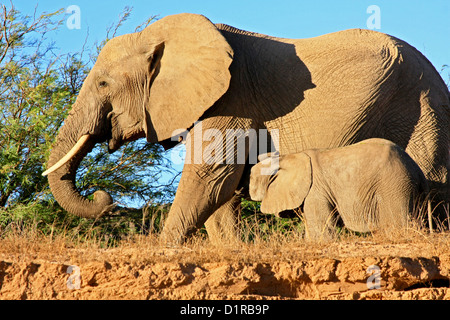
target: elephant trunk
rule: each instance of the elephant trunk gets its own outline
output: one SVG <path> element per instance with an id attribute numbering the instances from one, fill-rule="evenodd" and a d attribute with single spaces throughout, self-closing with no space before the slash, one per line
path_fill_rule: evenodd
<path id="1" fill-rule="evenodd" d="M 110 195 L 103 191 L 98 191 L 94 193 L 94 200 L 89 200 L 80 195 L 75 185 L 75 180 L 76 172 L 83 158 L 92 150 L 95 145 L 95 139 L 89 135 L 84 135 L 79 139 L 75 133 L 69 131 L 67 123 L 61 129 L 58 135 L 56 144 L 52 150 L 49 158 L 48 165 L 49 170 L 43 173 L 48 175 L 50 188 L 57 202 L 67 211 L 78 216 L 88 218 L 96 218 L 110 211 L 113 207 L 113 201 Z"/>

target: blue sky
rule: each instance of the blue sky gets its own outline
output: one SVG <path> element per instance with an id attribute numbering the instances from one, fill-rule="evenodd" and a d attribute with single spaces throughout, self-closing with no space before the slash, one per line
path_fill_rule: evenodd
<path id="1" fill-rule="evenodd" d="M 194 0 L 146 0 L 130 1 L 114 0 L 106 1 L 80 0 L 54 1 L 12 0 L 15 7 L 25 13 L 32 14 L 36 5 L 38 5 L 38 12 L 51 11 L 76 5 L 80 8 L 81 20 L 81 29 L 73 29 L 63 28 L 52 36 L 62 51 L 77 51 L 82 47 L 89 29 L 88 45 L 104 39 L 108 27 L 118 20 L 119 15 L 127 5 L 133 7 L 132 15 L 119 33 L 133 32 L 135 27 L 153 15 L 163 16 L 184 12 L 203 14 L 215 23 L 225 23 L 242 29 L 276 36 L 292 38 L 306 38 L 350 28 L 367 28 L 367 21 L 371 14 L 366 12 L 369 5 L 377 5 L 380 9 L 381 32 L 387 33 L 407 41 L 426 55 L 439 71 L 444 64 L 450 65 L 450 0 L 431 0 L 427 1 L 409 0 L 339 0 L 310 1 L 290 0 L 239 0 L 216 1 Z"/>

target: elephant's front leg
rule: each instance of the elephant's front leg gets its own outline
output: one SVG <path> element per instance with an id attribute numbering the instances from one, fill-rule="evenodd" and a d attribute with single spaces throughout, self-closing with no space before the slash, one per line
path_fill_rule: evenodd
<path id="1" fill-rule="evenodd" d="M 217 213 L 222 214 L 222 218 L 229 219 L 227 202 L 231 200 L 237 187 L 244 168 L 244 165 L 215 165 L 203 167 L 195 165 L 185 165 L 183 171 L 175 198 L 163 228 L 162 238 L 164 242 L 171 243 L 181 243 L 187 237 L 203 226 L 207 220 L 213 213 L 219 209 L 227 211 Z"/>
<path id="2" fill-rule="evenodd" d="M 245 162 L 248 153 L 245 143 L 238 145 L 239 138 L 246 140 L 242 122 L 237 119 L 210 118 L 196 125 L 191 131 L 187 138 L 186 147 L 186 160 L 176 195 L 164 227 L 162 235 L 163 240 L 173 243 L 180 243 L 188 236 L 204 225 L 208 218 L 220 208 L 217 214 L 229 221 L 231 213 L 230 207 L 224 205 L 231 200 L 237 188 L 244 170 Z M 231 128 L 240 128 L 237 131 Z"/>
<path id="3" fill-rule="evenodd" d="M 306 236 L 309 241 L 316 242 L 320 242 L 332 240 L 335 236 L 335 228 L 336 226 L 333 208 L 328 200 L 324 197 L 313 192 L 306 199 L 304 205 L 304 215 L 306 226 Z"/>
<path id="4" fill-rule="evenodd" d="M 208 235 L 209 239 L 213 244 L 232 243 L 237 243 L 239 240 L 238 216 L 238 212 L 241 202 L 241 198 L 239 193 L 235 193 L 232 198 L 213 213 L 206 222 L 205 225 Z"/>

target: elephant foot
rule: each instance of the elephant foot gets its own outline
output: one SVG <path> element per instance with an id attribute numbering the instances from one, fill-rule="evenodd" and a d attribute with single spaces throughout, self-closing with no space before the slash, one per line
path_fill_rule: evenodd
<path id="1" fill-rule="evenodd" d="M 160 236 L 160 242 L 159 240 L 160 245 L 168 247 L 178 247 L 183 245 L 191 236 L 197 232 L 198 228 L 194 227 L 184 228 L 186 229 L 181 230 L 178 228 L 171 228 L 167 226 L 164 226 L 163 230 Z"/>

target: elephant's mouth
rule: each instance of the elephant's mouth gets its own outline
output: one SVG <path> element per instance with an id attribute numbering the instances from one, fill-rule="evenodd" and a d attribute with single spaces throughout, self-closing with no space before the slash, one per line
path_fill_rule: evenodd
<path id="1" fill-rule="evenodd" d="M 111 132 L 111 138 L 107 140 L 108 142 L 108 151 L 109 153 L 113 153 L 119 149 L 124 143 L 137 140 L 145 137 L 145 132 L 141 131 L 139 126 L 136 126 L 131 128 L 125 132 L 121 131 L 123 130 L 113 129 Z"/>
<path id="2" fill-rule="evenodd" d="M 114 138 L 110 138 L 108 142 L 108 151 L 109 153 L 113 153 L 119 149 L 123 144 L 124 143 L 120 140 Z"/>
<path id="3" fill-rule="evenodd" d="M 117 119 L 117 115 L 113 112 L 111 111 L 107 116 L 107 125 L 109 129 L 109 133 L 105 140 L 107 141 L 108 145 L 108 151 L 109 153 L 113 153 L 119 149 L 122 144 L 121 131 L 119 128 Z"/>
<path id="4" fill-rule="evenodd" d="M 107 126 L 109 133 L 104 141 L 108 141 L 108 152 L 113 153 L 119 149 L 124 143 L 132 141 L 145 137 L 145 133 L 142 127 L 141 121 L 137 121 L 130 123 L 122 119 L 122 122 L 119 118 L 123 115 L 120 113 L 116 113 L 112 111 L 107 115 Z M 124 123 L 128 124 L 124 126 L 122 124 Z"/>

